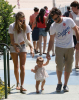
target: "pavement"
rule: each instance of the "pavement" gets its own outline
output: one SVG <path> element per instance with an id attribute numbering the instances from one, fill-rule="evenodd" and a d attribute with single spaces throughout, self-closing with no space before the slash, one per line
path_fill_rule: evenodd
<path id="1" fill-rule="evenodd" d="M 41 92 L 41 83 L 39 87 L 40 93 L 38 94 L 36 94 L 35 85 L 35 81 L 34 76 L 35 74 L 31 72 L 31 69 L 35 67 L 36 63 L 36 59 L 39 55 L 40 54 L 35 54 L 34 58 L 32 58 L 29 52 L 29 49 L 28 51 L 25 67 L 25 75 L 24 88 L 28 89 L 26 90 L 28 91 L 24 94 L 21 94 L 19 90 L 16 90 L 16 82 L 14 74 L 14 69 L 12 60 L 8 60 L 10 61 L 10 84 L 11 86 L 15 85 L 12 89 L 9 95 L 8 96 L 7 100 L 38 100 L 36 99 L 41 100 L 59 100 L 57 99 L 62 100 L 79 100 L 79 70 L 75 70 L 74 66 L 75 64 L 75 60 L 73 63 L 72 71 L 70 75 L 69 81 L 68 82 L 69 92 L 63 92 L 63 88 L 62 86 L 62 91 L 59 93 L 56 92 L 57 81 L 56 68 L 55 59 L 55 55 L 53 58 L 52 56 L 52 52 L 50 53 L 51 57 L 51 59 L 48 65 L 46 66 L 45 67 L 46 70 L 49 76 L 50 77 L 46 78 L 46 82 L 44 87 L 44 91 Z M 4 70 L 3 62 L 3 58 L 1 55 L 0 66 L 0 76 L 3 81 L 4 79 L 4 72 L 3 68 Z M 64 82 L 64 73 L 63 71 L 62 80 L 62 85 Z M 44 53 L 42 56 L 44 59 L 45 62 L 46 60 L 46 56 Z"/>

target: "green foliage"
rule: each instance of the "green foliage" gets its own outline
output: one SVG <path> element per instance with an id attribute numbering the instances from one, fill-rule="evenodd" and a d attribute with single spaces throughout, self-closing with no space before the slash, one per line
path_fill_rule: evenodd
<path id="1" fill-rule="evenodd" d="M 7 30 L 7 34 L 6 31 L 7 29 L 12 22 L 14 22 L 14 19 L 13 14 L 14 16 L 13 10 L 15 7 L 14 5 L 12 8 L 12 5 L 9 5 L 9 2 L 4 0 L 0 0 L 0 43 L 6 43 L 6 33 L 7 35 L 8 45 L 10 42 L 10 40 L 9 35 Z"/>
<path id="2" fill-rule="evenodd" d="M 0 79 L 0 100 L 4 98 L 5 96 L 5 83 L 1 80 L 1 76 Z M 8 86 L 7 88 L 7 92 L 8 92 L 12 90 L 15 85 L 13 85 L 13 86 L 9 88 Z M 9 93 L 7 93 L 7 94 L 8 94 Z"/>

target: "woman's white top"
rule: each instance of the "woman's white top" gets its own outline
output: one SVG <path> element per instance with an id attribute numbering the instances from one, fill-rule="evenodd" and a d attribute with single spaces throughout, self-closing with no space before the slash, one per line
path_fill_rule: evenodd
<path id="1" fill-rule="evenodd" d="M 70 12 L 73 17 L 73 19 L 77 26 L 79 26 L 79 13 L 78 15 L 76 14 L 72 11 L 73 12 Z M 75 31 L 73 29 L 73 35 L 75 35 Z"/>
<path id="2" fill-rule="evenodd" d="M 14 42 L 18 44 L 19 44 L 24 41 L 25 41 L 24 38 L 24 37 L 27 38 L 27 33 L 30 33 L 31 31 L 31 29 L 29 25 L 27 23 L 26 25 L 26 29 L 25 34 L 22 30 L 19 34 L 15 31 L 14 27 L 15 25 L 15 22 L 9 25 L 9 29 L 8 33 L 10 34 L 14 34 Z"/>

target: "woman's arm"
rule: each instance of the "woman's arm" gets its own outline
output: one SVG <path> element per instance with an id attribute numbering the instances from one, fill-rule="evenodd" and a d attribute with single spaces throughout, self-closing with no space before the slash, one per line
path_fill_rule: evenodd
<path id="1" fill-rule="evenodd" d="M 45 25 L 47 25 L 48 17 L 49 19 L 49 13 L 47 17 L 45 17 Z"/>
<path id="2" fill-rule="evenodd" d="M 12 45 L 15 45 L 14 40 L 14 35 L 12 34 L 10 34 L 10 40 Z"/>
<path id="3" fill-rule="evenodd" d="M 11 43 L 13 46 L 16 52 L 19 52 L 19 49 L 17 48 L 15 43 L 14 42 L 14 35 L 12 34 L 10 34 L 10 39 Z"/>
<path id="4" fill-rule="evenodd" d="M 32 56 L 33 58 L 34 56 L 34 52 L 32 44 L 31 45 L 30 33 L 27 33 L 27 38 L 30 42 L 29 41 L 30 52 Z"/>

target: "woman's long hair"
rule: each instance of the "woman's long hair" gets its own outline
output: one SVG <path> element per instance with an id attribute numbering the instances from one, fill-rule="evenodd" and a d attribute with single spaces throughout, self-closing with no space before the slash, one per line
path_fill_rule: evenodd
<path id="1" fill-rule="evenodd" d="M 18 12 L 15 17 L 15 24 L 14 28 L 17 33 L 21 33 L 19 32 L 24 31 L 25 33 L 26 29 L 26 27 L 25 20 L 21 26 L 19 23 L 19 19 L 21 18 L 25 18 L 25 16 L 23 12 Z"/>
<path id="2" fill-rule="evenodd" d="M 44 23 L 44 19 L 43 18 L 45 13 L 45 9 L 42 8 L 36 18 L 36 21 L 39 22 L 40 22 L 39 19 L 40 17 L 41 22 Z"/>

